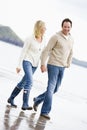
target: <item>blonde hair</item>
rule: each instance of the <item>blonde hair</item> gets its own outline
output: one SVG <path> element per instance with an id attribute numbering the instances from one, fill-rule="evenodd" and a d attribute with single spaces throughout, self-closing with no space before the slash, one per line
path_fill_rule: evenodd
<path id="1" fill-rule="evenodd" d="M 35 37 L 38 37 L 42 35 L 41 30 L 44 26 L 45 28 L 45 23 L 43 21 L 39 20 L 35 23 L 34 28 L 34 33 Z"/>

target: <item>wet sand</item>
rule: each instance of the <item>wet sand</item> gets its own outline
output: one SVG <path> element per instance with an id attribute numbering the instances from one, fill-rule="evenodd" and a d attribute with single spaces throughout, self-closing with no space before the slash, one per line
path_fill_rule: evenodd
<path id="1" fill-rule="evenodd" d="M 46 119 L 42 117 L 40 117 L 41 104 L 39 107 L 37 112 L 36 112 L 33 110 L 29 110 L 23 111 L 21 110 L 22 100 L 22 91 L 15 99 L 15 103 L 19 106 L 16 108 L 12 108 L 7 102 L 7 100 L 10 94 L 17 82 L 16 80 L 12 80 L 7 78 L 3 76 L 0 76 L 0 98 L 0 130 L 87 130 L 87 98 L 84 98 L 79 96 L 72 93 L 67 92 L 64 90 L 60 91 L 56 94 L 54 96 L 53 101 L 52 110 L 50 114 L 51 119 L 49 120 Z M 38 85 L 40 84 L 36 81 L 35 80 L 34 86 L 31 91 L 30 98 L 30 105 L 33 105 L 33 97 L 44 91 L 44 88 Z"/>

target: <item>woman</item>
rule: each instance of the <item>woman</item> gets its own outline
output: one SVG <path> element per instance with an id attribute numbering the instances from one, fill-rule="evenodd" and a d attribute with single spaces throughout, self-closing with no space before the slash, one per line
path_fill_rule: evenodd
<path id="1" fill-rule="evenodd" d="M 43 21 L 40 20 L 36 21 L 36 22 L 34 26 L 34 31 L 33 35 L 32 35 L 28 38 L 26 40 L 24 44 L 24 45 L 21 55 L 19 59 L 19 64 L 17 68 L 16 69 L 17 73 L 19 73 L 21 69 L 21 65 L 23 65 L 24 75 L 22 79 L 16 86 L 12 92 L 8 100 L 8 104 L 9 102 L 13 107 L 17 107 L 18 106 L 14 104 L 14 98 L 19 94 L 22 89 L 24 89 L 23 94 L 23 101 L 22 110 L 30 110 L 33 108 L 28 105 L 30 91 L 33 83 L 33 75 L 36 70 L 38 66 L 42 50 L 44 49 L 45 45 L 45 43 L 44 34 L 46 30 L 45 23 Z"/>

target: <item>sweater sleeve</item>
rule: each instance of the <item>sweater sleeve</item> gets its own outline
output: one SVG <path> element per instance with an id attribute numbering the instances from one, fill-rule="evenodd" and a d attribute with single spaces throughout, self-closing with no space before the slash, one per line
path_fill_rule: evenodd
<path id="1" fill-rule="evenodd" d="M 70 65 L 72 61 L 73 50 L 71 50 L 67 61 L 67 67 L 70 67 Z"/>
<path id="2" fill-rule="evenodd" d="M 20 57 L 19 56 L 18 68 L 21 68 L 23 59 L 24 59 L 27 52 L 29 48 L 30 43 L 30 39 L 28 38 L 27 38 L 24 43 L 23 49 L 22 49 Z"/>
<path id="3" fill-rule="evenodd" d="M 45 65 L 46 61 L 50 54 L 50 53 L 54 47 L 56 43 L 57 39 L 55 34 L 54 36 L 52 36 L 49 40 L 47 45 L 42 52 L 41 59 L 41 65 Z"/>

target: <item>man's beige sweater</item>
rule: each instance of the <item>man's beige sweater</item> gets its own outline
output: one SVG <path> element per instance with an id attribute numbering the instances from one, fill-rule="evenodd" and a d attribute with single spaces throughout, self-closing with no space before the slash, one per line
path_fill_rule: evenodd
<path id="1" fill-rule="evenodd" d="M 48 59 L 48 64 L 49 64 L 62 67 L 69 67 L 72 60 L 73 49 L 73 45 L 74 41 L 71 35 L 69 33 L 68 38 L 64 37 L 63 33 L 61 31 L 57 33 L 51 37 L 46 47 L 43 51 L 41 57 L 41 65 L 45 65 L 46 63 L 47 57 Z"/>

